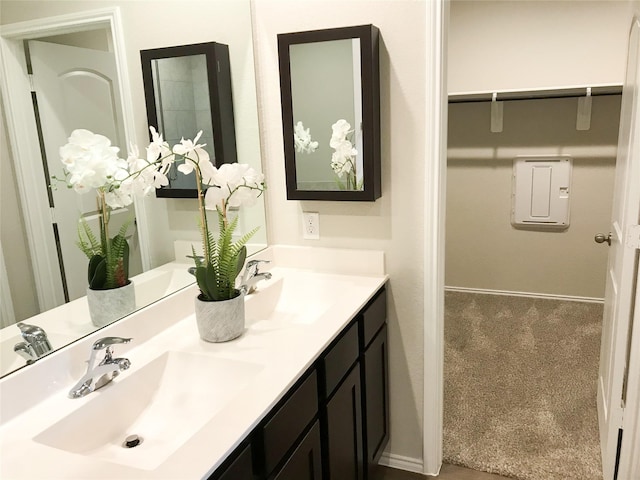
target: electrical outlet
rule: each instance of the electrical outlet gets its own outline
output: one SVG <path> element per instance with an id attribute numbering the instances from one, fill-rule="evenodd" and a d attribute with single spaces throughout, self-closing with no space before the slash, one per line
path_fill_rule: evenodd
<path id="1" fill-rule="evenodd" d="M 315 212 L 303 212 L 303 238 L 306 239 L 318 240 L 320 236 L 319 213 Z"/>

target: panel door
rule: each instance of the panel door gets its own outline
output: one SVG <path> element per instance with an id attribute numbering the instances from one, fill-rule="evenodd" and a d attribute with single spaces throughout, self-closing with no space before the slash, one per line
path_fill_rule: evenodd
<path id="1" fill-rule="evenodd" d="M 46 167 L 50 176 L 62 177 L 63 167 L 59 155 L 59 148 L 65 144 L 73 129 L 83 128 L 103 135 L 110 139 L 113 145 L 122 149 L 119 154 L 123 159 L 127 156 L 118 86 L 118 75 L 114 54 L 109 52 L 36 41 L 29 41 L 29 49 L 46 157 Z M 78 219 L 83 216 L 97 233 L 98 221 L 96 196 L 93 191 L 82 195 L 66 188 L 64 184 L 52 181 L 57 188 L 52 189 L 50 199 L 53 204 L 52 223 L 56 225 L 62 268 L 61 276 L 67 292 L 68 301 L 86 295 L 88 258 L 76 247 Z M 132 214 L 126 208 L 112 212 L 110 224 L 110 236 L 114 236 L 120 227 Z M 130 277 L 141 272 L 141 258 L 138 246 L 130 237 Z M 130 235 L 133 230 L 133 226 L 129 228 Z"/>
<path id="2" fill-rule="evenodd" d="M 375 478 L 375 471 L 380 457 L 387 442 L 389 434 L 388 378 L 388 359 L 387 326 L 385 325 L 375 338 L 364 354 L 364 375 L 365 381 L 364 385 L 365 407 L 364 415 L 366 442 L 366 456 L 368 479 Z"/>
<path id="3" fill-rule="evenodd" d="M 627 70 L 623 91 L 613 208 L 610 230 L 610 245 L 606 284 L 597 401 L 604 480 L 613 480 L 617 461 L 618 438 L 621 431 L 624 408 L 624 382 L 628 352 L 628 341 L 633 309 L 634 279 L 637 262 L 636 249 L 631 235 L 633 227 L 638 224 L 640 212 L 640 141 L 638 116 L 640 99 L 638 93 L 640 61 L 640 23 L 635 18 L 630 31 Z"/>
<path id="4" fill-rule="evenodd" d="M 363 453 L 361 390 L 359 362 L 357 363 L 327 404 L 327 432 L 329 480 L 359 480 L 364 478 L 364 468 Z"/>
<path id="5" fill-rule="evenodd" d="M 317 420 L 314 425 L 288 460 L 282 469 L 274 478 L 274 480 L 322 480 L 321 453 L 321 444 L 319 423 Z"/>

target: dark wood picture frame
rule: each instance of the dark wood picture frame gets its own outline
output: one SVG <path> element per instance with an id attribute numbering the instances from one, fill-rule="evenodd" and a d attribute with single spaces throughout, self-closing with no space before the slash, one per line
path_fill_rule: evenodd
<path id="1" fill-rule="evenodd" d="M 158 59 L 205 54 L 209 89 L 209 97 L 214 143 L 215 160 L 214 165 L 218 167 L 225 163 L 237 163 L 237 154 L 229 53 L 228 45 L 215 42 L 203 43 L 144 50 L 140 50 L 148 124 L 157 128 L 158 124 L 158 114 L 156 110 L 156 95 L 153 78 L 152 61 Z M 170 185 L 156 189 L 156 196 L 164 198 L 197 198 L 197 190 L 194 183 L 194 188 L 179 188 Z M 177 168 L 173 164 L 172 169 Z"/>
<path id="2" fill-rule="evenodd" d="M 373 25 L 356 26 L 281 34 L 277 35 L 279 63 L 285 161 L 287 198 L 291 200 L 333 200 L 356 201 L 374 201 L 381 196 L 380 105 L 379 46 L 379 29 Z M 349 39 L 358 38 L 360 42 L 363 146 L 364 189 L 359 191 L 343 190 L 302 190 L 298 189 L 295 158 L 293 104 L 291 84 L 290 55 L 289 46 L 297 44 Z"/>

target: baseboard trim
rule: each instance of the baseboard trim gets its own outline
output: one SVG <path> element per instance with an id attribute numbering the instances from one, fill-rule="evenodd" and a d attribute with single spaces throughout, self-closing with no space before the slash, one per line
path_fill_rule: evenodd
<path id="1" fill-rule="evenodd" d="M 569 301 L 591 303 L 604 303 L 604 299 L 595 297 L 568 296 L 564 295 L 549 294 L 529 292 L 508 291 L 500 290 L 482 289 L 462 287 L 445 286 L 445 291 L 452 292 L 458 292 L 484 294 L 494 295 L 511 296 L 525 297 Z"/>
<path id="2" fill-rule="evenodd" d="M 398 469 L 415 473 L 423 473 L 423 461 L 419 459 L 383 452 L 379 460 L 379 464 L 385 466 Z"/>

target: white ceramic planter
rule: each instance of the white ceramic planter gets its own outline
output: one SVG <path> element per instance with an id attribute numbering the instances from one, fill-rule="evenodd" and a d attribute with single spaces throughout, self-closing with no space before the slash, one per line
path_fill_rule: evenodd
<path id="1" fill-rule="evenodd" d="M 244 331 L 245 316 L 244 303 L 244 295 L 242 293 L 233 299 L 222 301 L 203 301 L 196 297 L 195 302 L 195 313 L 197 326 L 201 339 L 208 342 L 217 343 L 225 342 L 239 337 Z"/>
<path id="2" fill-rule="evenodd" d="M 87 298 L 91 320 L 94 326 L 101 327 L 107 325 L 133 312 L 136 307 L 134 283 L 130 281 L 127 285 L 115 289 L 99 290 L 93 290 L 87 287 Z"/>

